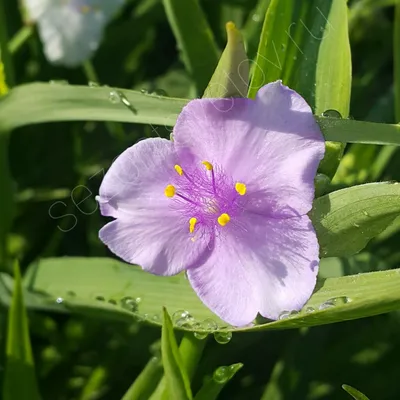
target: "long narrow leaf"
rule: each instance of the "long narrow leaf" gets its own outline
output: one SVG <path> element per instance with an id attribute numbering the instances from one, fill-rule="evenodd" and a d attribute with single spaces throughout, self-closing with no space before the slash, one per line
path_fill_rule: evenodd
<path id="1" fill-rule="evenodd" d="M 9 310 L 7 337 L 6 360 L 6 367 L 3 388 L 3 400 L 20 400 L 25 399 L 36 400 L 40 400 L 35 374 L 34 364 L 29 335 L 28 320 L 24 304 L 21 282 L 21 278 L 18 263 L 15 263 L 14 273 L 15 273 L 14 289 L 11 306 Z"/>
<path id="2" fill-rule="evenodd" d="M 204 14 L 197 0 L 163 0 L 167 16 L 177 41 L 178 46 L 182 53 L 182 57 L 187 69 L 196 83 L 198 93 L 202 93 L 205 89 L 214 71 L 219 59 L 219 53 L 211 30 Z"/>
<path id="3" fill-rule="evenodd" d="M 165 307 L 163 310 L 162 343 L 162 358 L 167 385 L 167 389 L 169 398 L 177 400 L 188 400 L 192 399 L 192 395 L 190 387 L 190 382 L 180 356 L 174 333 L 171 319 Z"/>

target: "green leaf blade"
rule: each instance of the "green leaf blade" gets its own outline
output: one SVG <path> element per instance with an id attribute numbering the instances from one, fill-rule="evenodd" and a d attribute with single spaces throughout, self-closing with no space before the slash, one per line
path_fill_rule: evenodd
<path id="1" fill-rule="evenodd" d="M 212 31 L 200 6 L 197 0 L 163 0 L 166 13 L 180 49 L 182 53 L 184 64 L 195 82 L 197 87 L 198 93 L 202 93 L 205 89 L 218 63 L 219 57 L 219 53 Z"/>
<path id="2" fill-rule="evenodd" d="M 362 393 L 356 389 L 348 385 L 344 384 L 343 383 L 342 387 L 347 393 L 351 395 L 353 399 L 358 400 L 369 400 L 367 396 L 366 396 Z"/>
<path id="3" fill-rule="evenodd" d="M 28 321 L 27 314 L 25 309 L 21 283 L 21 278 L 18 263 L 16 263 L 14 268 L 15 276 L 15 280 L 14 289 L 11 306 L 9 310 L 6 355 L 6 366 L 3 387 L 3 399 L 8 400 L 25 399 L 40 400 L 35 374 L 34 364 L 29 335 Z"/>
<path id="4" fill-rule="evenodd" d="M 203 98 L 218 98 L 241 97 L 246 97 L 248 88 L 249 74 L 249 63 L 244 46 L 242 35 L 232 22 L 226 24 L 227 36 L 227 45 L 219 61 L 216 69 L 204 93 Z"/>
<path id="5" fill-rule="evenodd" d="M 212 378 L 206 381 L 195 396 L 194 400 L 216 400 L 221 391 L 224 387 L 235 375 L 244 365 L 240 363 L 237 363 L 227 367 L 220 367 L 215 370 Z"/>
<path id="6" fill-rule="evenodd" d="M 163 321 L 161 342 L 162 358 L 167 385 L 167 390 L 169 394 L 169 398 L 173 398 L 177 400 L 192 400 L 192 395 L 190 387 L 190 382 L 182 362 L 175 336 L 171 319 L 165 307 L 163 310 Z"/>
<path id="7" fill-rule="evenodd" d="M 395 183 L 375 183 L 362 185 L 340 190 L 321 197 L 315 200 L 310 216 L 317 234 L 320 245 L 320 253 L 322 257 L 350 256 L 362 250 L 370 240 L 385 230 L 400 214 L 400 185 Z"/>

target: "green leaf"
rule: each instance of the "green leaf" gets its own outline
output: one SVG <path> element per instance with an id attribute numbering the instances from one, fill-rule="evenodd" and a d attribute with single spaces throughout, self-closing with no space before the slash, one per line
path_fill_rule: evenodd
<path id="1" fill-rule="evenodd" d="M 243 30 L 247 45 L 247 53 L 249 58 L 253 59 L 257 51 L 261 35 L 264 19 L 264 17 L 271 2 L 271 0 L 258 0 L 257 4 L 253 11 L 249 15 Z"/>
<path id="2" fill-rule="evenodd" d="M 171 126 L 175 124 L 176 119 L 183 107 L 189 100 L 169 98 L 134 91 L 104 87 L 75 86 L 64 84 L 57 84 L 34 83 L 16 87 L 5 96 L 0 99 L 0 132 L 6 132 L 21 126 L 44 122 L 67 121 L 114 121 Z"/>
<path id="3" fill-rule="evenodd" d="M 165 307 L 163 309 L 163 321 L 161 343 L 162 355 L 162 359 L 167 385 L 167 390 L 169 394 L 169 398 L 173 398 L 177 400 L 188 400 L 192 399 L 192 395 L 190 387 L 190 382 L 183 364 L 179 351 L 175 337 L 171 319 Z"/>
<path id="4" fill-rule="evenodd" d="M 244 46 L 242 35 L 232 22 L 226 23 L 227 37 L 227 45 L 220 59 L 217 67 L 204 93 L 203 97 L 208 98 L 246 97 L 248 88 L 249 74 L 249 63 Z"/>
<path id="5" fill-rule="evenodd" d="M 219 394 L 223 388 L 235 375 L 244 365 L 240 363 L 229 366 L 223 366 L 216 369 L 213 374 L 212 378 L 207 380 L 196 395 L 194 399 L 197 400 L 213 400 L 217 399 Z"/>
<path id="6" fill-rule="evenodd" d="M 166 13 L 170 24 L 182 54 L 183 61 L 186 67 L 196 84 L 198 93 L 202 93 L 205 89 L 218 63 L 219 57 L 219 52 L 212 33 L 205 16 L 197 0 L 163 0 Z"/>
<path id="7" fill-rule="evenodd" d="M 0 201 L 0 265 L 5 269 L 6 260 L 7 258 L 6 249 L 7 237 L 12 225 L 14 213 L 14 201 L 13 184 L 10 172 L 8 152 L 9 152 L 9 134 L 6 133 L 2 135 L 0 133 L 0 194 L 1 192 Z"/>
<path id="8" fill-rule="evenodd" d="M 303 96 L 317 115 L 331 109 L 337 110 L 344 118 L 348 116 L 349 110 L 351 83 L 351 60 L 347 21 L 347 0 L 314 0 L 305 2 L 272 0 L 266 13 L 248 96 L 254 98 L 258 90 L 267 83 L 280 79 Z M 320 172 L 332 178 L 342 155 L 344 147 L 341 143 L 327 143 L 327 149 L 325 157 L 320 166 Z"/>
<path id="9" fill-rule="evenodd" d="M 343 383 L 342 387 L 347 393 L 351 395 L 353 399 L 358 400 L 369 400 L 367 396 L 366 396 L 362 393 L 356 389 L 348 385 L 344 384 Z"/>
<path id="10" fill-rule="evenodd" d="M 121 400 L 148 400 L 153 392 L 155 384 L 159 381 L 163 373 L 162 365 L 159 359 L 153 356 L 146 365 L 143 370 L 140 374 L 132 384 Z"/>
<path id="11" fill-rule="evenodd" d="M 3 387 L 3 400 L 18 400 L 22 399 L 39 400 L 40 396 L 38 390 L 35 374 L 34 364 L 29 335 L 28 320 L 23 297 L 20 272 L 18 263 L 15 263 L 14 272 L 15 276 L 14 289 L 11 306 L 9 310 L 7 336 L 6 359 L 6 364 Z"/>
<path id="12" fill-rule="evenodd" d="M 197 331 L 208 333 L 215 331 L 244 331 L 297 328 L 305 326 L 314 326 L 376 315 L 400 309 L 400 294 L 398 288 L 400 284 L 400 270 L 383 271 L 321 280 L 318 284 L 313 295 L 301 312 L 280 320 L 250 327 L 237 328 L 229 327 L 201 303 L 183 274 L 171 277 L 160 277 L 144 272 L 139 268 L 108 258 L 70 258 L 65 257 L 44 259 L 29 268 L 24 280 L 25 287 L 30 288 L 27 306 L 36 309 L 45 309 L 49 311 L 69 312 L 103 320 L 117 320 L 131 323 L 134 317 L 159 326 L 161 322 L 159 311 L 162 306 L 168 307 L 173 316 L 175 327 L 182 330 Z M 0 289 L 0 300 L 7 305 L 7 291 L 9 286 L 6 281 L 5 287 Z M 193 316 L 193 320 L 180 317 L 184 309 Z M 210 329 L 209 324 L 211 318 L 216 326 Z M 139 296 L 142 300 L 136 303 L 132 300 Z M 95 300 L 96 296 L 102 296 L 102 300 Z M 1 275 L 0 285 L 6 275 Z M 107 303 L 110 298 L 115 304 Z M 352 301 L 347 301 L 344 297 L 348 297 Z M 56 297 L 62 301 L 56 302 Z"/>
<path id="13" fill-rule="evenodd" d="M 177 99 L 145 94 L 135 91 L 102 87 L 94 88 L 82 86 L 36 83 L 18 86 L 0 99 L 0 134 L 25 125 L 45 122 L 66 121 L 115 121 L 157 125 L 174 126 L 177 117 L 189 99 Z M 395 124 L 384 124 L 315 116 L 326 139 L 332 141 L 355 143 L 400 145 L 400 126 Z M 136 110 L 136 114 L 121 102 L 114 104 L 109 100 L 110 93 L 123 93 L 123 97 Z"/>
<path id="14" fill-rule="evenodd" d="M 336 191 L 315 200 L 310 216 L 316 231 L 320 245 L 320 253 L 322 257 L 350 256 L 362 250 L 370 240 L 385 230 L 400 213 L 400 185 L 396 183 L 373 183 L 353 187 Z"/>
<path id="15" fill-rule="evenodd" d="M 268 83 L 282 78 L 283 74 L 283 70 L 287 53 L 284 51 L 288 45 L 289 41 L 289 36 L 286 29 L 291 26 L 292 20 L 292 15 L 295 5 L 293 0 L 286 1 L 276 0 L 271 0 L 270 4 L 266 12 L 258 49 L 253 69 L 253 72 L 248 93 L 248 98 L 255 98 L 256 94 L 261 87 Z"/>

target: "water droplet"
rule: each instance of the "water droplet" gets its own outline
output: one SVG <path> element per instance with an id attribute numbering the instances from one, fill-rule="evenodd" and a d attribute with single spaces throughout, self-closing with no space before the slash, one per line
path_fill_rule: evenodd
<path id="1" fill-rule="evenodd" d="M 94 88 L 101 86 L 99 84 L 99 83 L 93 81 L 89 81 L 88 84 L 89 87 Z"/>
<path id="2" fill-rule="evenodd" d="M 160 322 L 161 320 L 160 316 L 156 314 L 152 316 L 152 320 L 155 322 Z"/>
<path id="3" fill-rule="evenodd" d="M 223 366 L 218 368 L 214 371 L 213 378 L 215 382 L 222 384 L 226 382 L 229 380 L 231 373 L 230 375 L 230 371 L 228 367 Z"/>
<path id="4" fill-rule="evenodd" d="M 316 310 L 312 307 L 306 307 L 305 312 L 307 313 L 311 313 L 315 311 Z"/>
<path id="5" fill-rule="evenodd" d="M 113 305 L 117 305 L 117 301 L 113 299 L 109 299 L 108 302 L 109 303 Z"/>
<path id="6" fill-rule="evenodd" d="M 324 111 L 322 114 L 323 117 L 334 118 L 342 118 L 341 114 L 336 110 L 332 109 L 331 109 Z"/>
<path id="7" fill-rule="evenodd" d="M 283 44 L 281 44 L 281 51 L 285 52 L 284 51 L 286 50 L 286 46 Z"/>
<path id="8" fill-rule="evenodd" d="M 218 332 L 214 332 L 214 338 L 217 343 L 221 344 L 225 344 L 229 343 L 232 338 L 232 332 L 230 331 L 225 331 L 227 332 L 221 331 L 216 331 Z"/>
<path id="9" fill-rule="evenodd" d="M 120 102 L 121 100 L 119 94 L 114 90 L 109 93 L 109 97 L 108 98 L 111 103 L 116 104 Z"/>
<path id="10" fill-rule="evenodd" d="M 104 297 L 99 295 L 100 296 L 96 296 L 95 299 L 99 301 L 105 301 L 105 298 Z"/>
<path id="11" fill-rule="evenodd" d="M 62 297 L 58 297 L 56 300 L 56 303 L 61 304 L 65 301 L 64 300 Z"/>
<path id="12" fill-rule="evenodd" d="M 125 94 L 120 91 L 117 91 L 115 92 L 118 97 L 119 101 L 123 103 L 123 105 L 129 109 L 132 113 L 136 115 L 137 113 L 137 111 L 130 101 L 129 101 L 125 95 Z"/>
<path id="13" fill-rule="evenodd" d="M 340 305 L 343 305 L 351 302 L 353 300 L 352 299 L 346 296 L 341 296 L 337 297 L 329 299 L 323 303 L 319 306 L 319 310 L 325 310 L 325 309 Z"/>
<path id="14" fill-rule="evenodd" d="M 357 228 L 361 227 L 360 226 L 359 224 L 355 223 L 353 223 L 353 226 Z"/>
<path id="15" fill-rule="evenodd" d="M 370 217 L 371 215 L 365 210 L 362 211 L 365 216 Z"/>
<path id="16" fill-rule="evenodd" d="M 206 319 L 200 323 L 202 329 L 208 331 L 214 331 L 218 329 L 218 325 L 215 321 L 210 318 Z"/>
<path id="17" fill-rule="evenodd" d="M 255 22 L 260 22 L 261 20 L 261 15 L 259 14 L 253 14 L 252 16 L 252 20 Z"/>
<path id="18" fill-rule="evenodd" d="M 174 322 L 176 326 L 183 327 L 191 327 L 191 326 L 194 321 L 193 317 L 191 315 L 188 311 L 182 310 L 178 310 L 173 314 L 172 319 Z"/>
<path id="19" fill-rule="evenodd" d="M 120 302 L 121 307 L 133 312 L 137 311 L 138 305 L 136 301 L 136 300 L 131 297 L 128 296 L 121 299 Z"/>
<path id="20" fill-rule="evenodd" d="M 168 95 L 166 91 L 162 89 L 155 89 L 151 94 L 161 97 L 168 97 Z"/>
<path id="21" fill-rule="evenodd" d="M 196 331 L 195 333 L 194 331 L 194 336 L 195 338 L 201 340 L 203 340 L 209 335 L 205 332 L 200 332 Z"/>
<path id="22" fill-rule="evenodd" d="M 141 297 L 137 297 L 135 300 L 135 301 L 137 304 L 141 303 L 142 299 Z"/>
<path id="23" fill-rule="evenodd" d="M 70 83 L 66 80 L 50 80 L 49 83 L 53 85 L 67 85 Z"/>
<path id="24" fill-rule="evenodd" d="M 281 320 L 289 318 L 289 317 L 291 313 L 290 311 L 284 311 L 282 312 L 281 312 L 278 318 L 280 320 Z"/>
<path id="25" fill-rule="evenodd" d="M 282 320 L 296 316 L 299 312 L 295 310 L 291 311 L 283 311 L 279 316 L 279 320 Z"/>
<path id="26" fill-rule="evenodd" d="M 139 91 L 143 94 L 148 94 L 149 93 L 147 89 L 142 89 Z"/>

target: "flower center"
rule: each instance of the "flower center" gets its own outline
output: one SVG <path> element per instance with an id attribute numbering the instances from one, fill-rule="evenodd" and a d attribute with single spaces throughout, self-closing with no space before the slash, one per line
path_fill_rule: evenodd
<path id="1" fill-rule="evenodd" d="M 222 169 L 208 161 L 202 161 L 202 166 L 196 167 L 188 173 L 179 165 L 174 166 L 177 175 L 173 182 L 165 187 L 164 195 L 172 200 L 171 204 L 187 221 L 189 234 L 193 234 L 201 228 L 219 228 L 224 227 L 234 221 L 243 209 L 244 203 L 244 197 L 247 191 L 246 185 L 241 182 L 234 182 Z"/>

